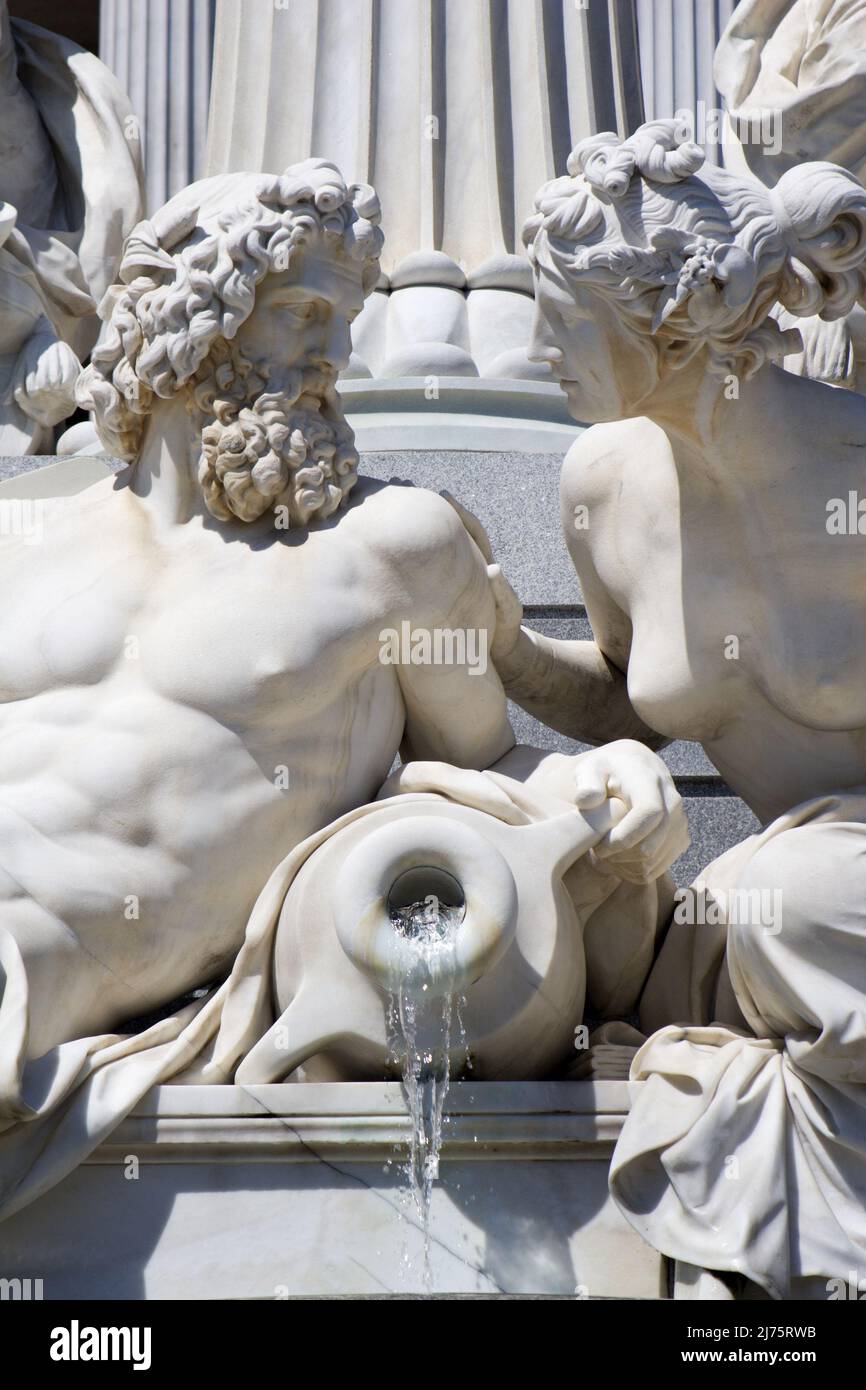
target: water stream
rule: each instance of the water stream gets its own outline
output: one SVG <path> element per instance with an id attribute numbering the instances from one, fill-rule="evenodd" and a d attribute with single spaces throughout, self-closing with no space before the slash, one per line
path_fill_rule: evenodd
<path id="1" fill-rule="evenodd" d="M 409 989 L 403 980 L 396 982 L 390 1003 L 389 1016 L 392 1058 L 400 1065 L 410 1119 L 410 1146 L 404 1173 L 423 1237 L 423 1285 L 426 1292 L 432 1291 L 431 1237 L 430 1220 L 433 1185 L 439 1174 L 439 1161 L 442 1143 L 445 1101 L 449 1090 L 453 1024 L 457 1022 L 455 1046 L 465 1048 L 465 1038 L 460 1011 L 463 1000 L 456 993 L 452 966 L 454 939 L 464 915 L 464 907 L 446 904 L 432 894 L 419 901 L 391 909 L 391 920 L 397 933 L 411 938 L 423 957 L 430 979 L 437 982 L 433 992 L 426 983 L 418 989 Z"/>

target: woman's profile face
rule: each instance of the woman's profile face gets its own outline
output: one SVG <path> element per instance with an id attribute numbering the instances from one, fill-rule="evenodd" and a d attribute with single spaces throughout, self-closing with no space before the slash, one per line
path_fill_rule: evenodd
<path id="1" fill-rule="evenodd" d="M 614 305 L 600 295 L 572 280 L 569 284 L 550 258 L 539 254 L 535 273 L 536 309 L 529 349 L 530 360 L 548 362 L 566 395 L 571 416 L 579 422 L 596 423 L 629 417 L 657 382 L 654 357 L 627 328 Z"/>

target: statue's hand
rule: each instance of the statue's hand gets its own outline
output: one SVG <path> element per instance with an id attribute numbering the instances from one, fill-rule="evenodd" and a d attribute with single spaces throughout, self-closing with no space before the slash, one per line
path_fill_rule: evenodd
<path id="1" fill-rule="evenodd" d="M 616 797 L 624 801 L 628 809 L 620 821 L 601 839 L 591 853 L 619 877 L 631 883 L 642 884 L 654 881 L 689 847 L 690 838 L 682 800 L 664 763 L 643 745 L 631 740 L 619 740 L 578 756 L 575 762 L 575 799 L 578 809 L 588 811 L 597 808 L 610 798 Z"/>
<path id="2" fill-rule="evenodd" d="M 500 665 L 512 650 L 519 636 L 523 613 L 522 604 L 494 558 L 489 538 L 480 520 L 444 489 L 442 495 L 456 511 L 464 527 L 479 549 L 487 564 L 487 571 L 496 608 L 496 630 L 491 646 L 491 657 L 495 665 Z"/>
<path id="3" fill-rule="evenodd" d="M 629 1080 L 632 1060 L 646 1039 L 644 1035 L 623 1021 L 614 1020 L 604 1023 L 589 1036 L 589 1045 L 570 1065 L 567 1072 L 568 1079 L 595 1080 Z"/>
<path id="4" fill-rule="evenodd" d="M 55 337 L 49 326 L 34 332 L 20 354 L 15 366 L 14 400 L 25 413 L 44 427 L 51 427 L 63 420 L 75 409 L 75 386 L 81 371 L 80 362 L 70 347 Z"/>

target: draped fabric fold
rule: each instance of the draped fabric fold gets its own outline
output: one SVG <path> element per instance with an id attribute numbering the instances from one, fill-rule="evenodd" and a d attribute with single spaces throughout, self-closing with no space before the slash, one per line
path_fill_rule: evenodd
<path id="1" fill-rule="evenodd" d="M 727 914 L 726 969 L 745 1027 L 726 1026 L 706 1016 L 662 1026 L 639 1050 L 631 1070 L 632 1107 L 611 1162 L 611 1192 L 629 1221 L 655 1249 L 689 1264 L 746 1275 L 775 1298 L 827 1297 L 829 1279 L 846 1279 L 866 1263 L 866 795 L 858 789 L 803 803 L 724 856 L 705 872 L 707 889 Z M 689 972 L 688 937 L 716 927 L 684 926 L 654 968 L 670 979 Z M 780 915 L 770 922 L 732 913 L 732 904 L 769 891 L 780 893 Z M 658 998 L 676 998 L 676 988 L 663 989 L 657 976 L 647 988 Z M 705 1009 L 714 1009 L 717 993 L 704 991 Z"/>
<path id="2" fill-rule="evenodd" d="M 787 169 L 807 160 L 828 160 L 849 169 L 862 180 L 866 174 L 866 7 L 861 0 L 741 0 L 720 40 L 715 56 L 714 77 L 727 106 L 731 128 L 739 143 L 726 146 L 726 164 L 744 164 L 764 182 L 772 186 Z"/>
<path id="3" fill-rule="evenodd" d="M 50 208 L 18 208 L 18 223 L 3 248 L 37 277 L 46 312 L 59 335 L 81 356 L 89 352 L 99 328 L 95 307 L 113 279 L 123 240 L 142 214 L 142 173 L 138 128 L 128 100 L 111 72 L 94 56 L 68 40 L 21 20 L 12 22 L 19 80 L 34 104 L 51 153 L 54 177 Z"/>

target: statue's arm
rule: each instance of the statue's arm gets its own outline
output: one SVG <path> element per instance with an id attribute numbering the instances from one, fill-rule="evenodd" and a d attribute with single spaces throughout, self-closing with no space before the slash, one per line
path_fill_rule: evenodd
<path id="1" fill-rule="evenodd" d="M 507 695 L 528 712 L 548 726 L 577 741 L 596 745 L 626 738 L 638 741 L 653 749 L 664 747 L 665 739 L 647 727 L 634 711 L 628 696 L 625 673 L 593 641 L 557 639 L 521 626 L 511 647 L 504 652 L 494 651 L 494 658 Z"/>
<path id="2" fill-rule="evenodd" d="M 522 625 L 522 605 L 493 557 L 489 539 L 477 518 L 449 495 L 445 494 L 486 560 L 489 579 L 496 606 L 496 632 L 490 652 L 508 697 L 544 724 L 577 741 L 599 745 L 628 737 L 657 750 L 667 741 L 646 726 L 633 709 L 627 692 L 626 672 L 631 641 L 631 625 L 627 616 L 611 601 L 587 557 L 581 559 L 580 574 L 595 641 L 556 639 Z M 564 494 L 563 511 L 570 505 Z M 562 490 L 567 493 L 566 471 Z"/>
<path id="3" fill-rule="evenodd" d="M 405 727 L 401 755 L 404 760 L 439 760 L 470 768 L 488 768 L 514 747 L 514 736 L 508 721 L 506 697 L 489 652 L 496 626 L 495 605 L 487 578 L 486 565 L 453 511 L 437 495 L 418 489 L 405 490 L 405 503 L 389 527 L 385 517 L 380 542 L 389 572 L 389 588 L 395 596 L 387 627 L 401 637 L 406 624 L 413 640 L 430 643 L 429 661 L 420 649 L 413 650 L 411 661 L 394 663 L 405 707 Z M 465 661 L 448 659 L 455 654 L 467 656 Z"/>
<path id="4" fill-rule="evenodd" d="M 389 619 L 392 630 L 407 622 L 414 633 L 457 632 L 475 636 L 467 649 L 476 660 L 468 663 L 406 662 L 396 666 L 405 708 L 404 760 L 439 760 L 470 768 L 495 768 L 519 780 L 536 781 L 563 800 L 591 810 L 613 795 L 625 802 L 627 812 L 594 848 L 617 876 L 642 885 L 656 878 L 688 845 L 688 834 L 680 798 L 666 767 L 653 753 L 635 743 L 619 742 L 569 758 L 516 744 L 507 716 L 505 690 L 489 655 L 496 624 L 496 610 L 486 557 L 456 514 L 433 494 L 412 490 L 413 505 L 393 521 L 386 544 L 390 588 L 401 596 Z"/>

